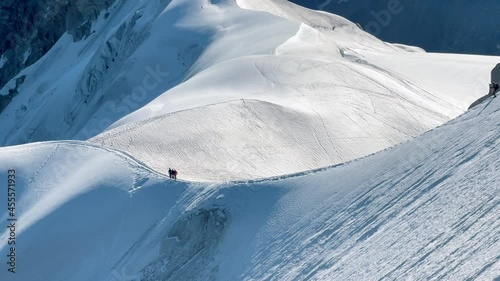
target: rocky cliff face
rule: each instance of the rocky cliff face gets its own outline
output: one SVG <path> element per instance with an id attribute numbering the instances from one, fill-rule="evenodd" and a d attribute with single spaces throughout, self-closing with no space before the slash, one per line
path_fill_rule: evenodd
<path id="1" fill-rule="evenodd" d="M 90 34 L 92 23 L 102 11 L 110 7 L 115 0 L 3 0 L 0 4 L 0 89 L 23 69 L 39 60 L 43 55 L 47 53 L 62 35 L 67 32 L 73 36 L 74 41 L 79 41 Z M 0 97 L 0 112 L 8 103 L 11 98 L 17 93 L 16 89 L 11 89 L 9 95 Z M 22 79 L 17 79 L 16 84 L 22 83 Z"/>

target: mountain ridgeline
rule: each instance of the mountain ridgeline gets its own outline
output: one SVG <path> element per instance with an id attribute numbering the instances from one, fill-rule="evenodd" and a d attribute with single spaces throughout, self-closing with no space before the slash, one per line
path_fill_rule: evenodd
<path id="1" fill-rule="evenodd" d="M 438 1 L 387 0 L 383 1 L 361 0 L 352 1 L 312 0 L 291 0 L 291 2 L 313 9 L 319 9 L 343 16 L 352 21 L 358 23 L 368 32 L 385 41 L 418 46 L 429 52 L 457 53 L 491 55 L 500 55 L 500 14 L 500 1 L 491 0 L 479 1 L 454 0 Z"/>

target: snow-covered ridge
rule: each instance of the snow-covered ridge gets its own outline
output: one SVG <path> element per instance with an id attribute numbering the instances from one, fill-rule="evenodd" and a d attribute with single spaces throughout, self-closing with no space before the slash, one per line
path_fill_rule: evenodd
<path id="1" fill-rule="evenodd" d="M 414 48 L 386 44 L 364 33 L 356 26 L 337 16 L 304 9 L 284 1 L 237 2 L 244 7 L 259 11 L 249 13 L 266 18 L 251 25 L 254 32 L 246 31 L 247 25 L 234 26 L 214 39 L 195 65 L 196 74 L 135 112 L 131 113 L 111 126 L 112 130 L 95 137 L 92 141 L 129 152 L 158 170 L 165 171 L 171 165 L 182 171 L 180 178 L 197 181 L 220 181 L 261 178 L 292 173 L 346 162 L 403 142 L 441 124 L 462 112 L 478 97 L 484 94 L 481 84 L 487 84 L 489 70 L 495 59 L 486 57 L 436 55 L 416 52 Z M 285 41 L 281 38 L 271 45 L 262 39 L 274 33 L 282 35 L 284 26 L 293 31 L 298 24 L 298 29 Z M 248 54 L 246 49 L 241 49 L 240 34 L 246 34 L 259 47 Z M 251 100 L 250 105 L 259 104 L 257 111 L 244 108 L 241 99 Z M 462 69 L 461 74 L 454 71 L 456 67 Z M 280 16 L 269 18 L 269 13 Z M 254 53 L 262 48 L 261 54 Z"/>
<path id="2" fill-rule="evenodd" d="M 237 85 L 237 91 L 252 91 L 252 98 L 259 99 L 258 94 L 265 95 L 267 91 L 250 79 L 245 83 L 230 74 L 240 70 L 239 77 L 247 77 L 243 68 L 231 69 L 219 74 L 232 78 L 220 81 L 221 85 L 215 89 L 217 95 L 204 95 L 201 103 L 191 104 L 193 99 L 200 100 L 200 95 L 183 94 L 189 103 L 170 94 L 168 90 L 199 76 L 207 75 L 205 70 L 234 59 L 244 59 L 254 55 L 270 55 L 274 53 L 329 62 L 340 55 L 341 50 L 371 50 L 379 53 L 387 52 L 404 61 L 406 53 L 398 47 L 387 44 L 363 32 L 353 24 L 340 17 L 326 13 L 308 10 L 284 1 L 239 1 L 240 6 L 253 8 L 253 10 L 243 10 L 232 1 L 207 2 L 203 0 L 164 2 L 117 2 L 110 9 L 108 14 L 102 14 L 92 26 L 94 33 L 85 40 L 77 43 L 72 42 L 71 36 L 63 36 L 50 52 L 37 63 L 23 71 L 0 91 L 1 96 L 13 89 L 20 92 L 0 116 L 0 127 L 7 133 L 0 137 L 0 144 L 8 145 L 42 140 L 65 139 L 87 139 L 106 129 L 110 124 L 142 107 L 158 96 L 169 96 L 164 113 L 228 100 L 225 88 Z M 495 58 L 484 59 L 477 66 L 473 60 L 463 66 L 468 80 L 481 90 L 487 81 L 481 79 L 494 63 Z M 470 92 L 471 87 L 459 87 L 444 91 L 430 87 L 419 81 L 416 85 L 432 93 L 446 97 L 454 96 L 457 89 L 462 97 Z M 429 73 L 423 66 L 401 72 L 407 79 L 422 73 Z M 286 74 L 295 65 L 284 57 L 278 64 L 278 69 Z M 454 70 L 445 61 L 439 67 L 440 72 L 450 73 Z M 154 76 L 154 81 L 146 78 L 158 68 L 167 76 Z M 452 77 L 442 84 L 457 85 L 464 81 Z M 423 55 L 418 58 L 424 64 L 435 59 Z M 308 77 L 318 75 L 305 69 L 301 76 Z M 24 84 L 16 86 L 16 79 L 25 76 Z M 450 61 L 461 61 L 463 56 L 453 56 Z M 58 105 L 59 110 L 54 112 L 49 105 Z M 203 90 L 205 85 L 188 84 Z M 326 72 L 325 78 L 331 77 L 336 72 Z M 459 114 L 459 110 L 450 113 L 452 118 Z M 475 92 L 464 103 L 477 97 Z M 285 92 L 287 87 L 276 84 Z M 458 107 L 464 109 L 468 107 L 459 103 Z M 163 105 L 155 102 L 153 108 Z M 287 48 L 280 50 L 285 41 Z"/>
<path id="3" fill-rule="evenodd" d="M 15 86 L 20 92 L 0 116 L 1 145 L 60 138 L 88 140 L 47 141 L 0 148 L 0 172 L 15 170 L 17 274 L 0 269 L 0 280 L 100 281 L 135 280 L 396 280 L 491 280 L 499 277 L 500 227 L 500 160 L 499 99 L 490 99 L 464 113 L 470 103 L 485 93 L 490 71 L 498 58 L 492 57 L 428 54 L 412 47 L 388 44 L 368 35 L 341 17 L 298 7 L 282 0 L 176 0 L 168 1 L 117 1 L 107 16 L 103 15 L 92 25 L 93 35 L 77 44 L 65 35 L 45 57 L 21 74 L 0 92 L 4 94 Z M 10 229 L 0 231 L 0 258 L 10 253 Z M 178 169 L 180 180 L 172 181 L 164 175 L 169 166 Z M 0 217 L 4 223 L 10 215 L 4 208 Z"/>
<path id="4" fill-rule="evenodd" d="M 270 177 L 319 168 L 352 160 L 369 154 L 405 140 L 402 133 L 405 137 L 419 135 L 418 123 L 411 127 L 393 128 L 375 115 L 363 119 L 358 117 L 345 118 L 345 114 L 334 115 L 342 127 L 335 126 L 335 120 L 323 118 L 318 112 L 294 110 L 275 104 L 254 100 L 244 99 L 196 108 L 159 116 L 142 121 L 121 126 L 92 138 L 91 142 L 128 152 L 158 171 L 165 173 L 169 166 L 175 166 L 181 173 L 178 178 L 193 181 L 212 181 L 216 182 Z M 338 132 L 331 134 L 330 127 L 336 128 Z M 362 133 L 358 132 L 360 127 L 367 128 Z M 424 115 L 420 115 L 418 120 L 424 120 Z M 355 102 L 346 99 L 346 104 Z M 378 134 L 383 129 L 384 134 Z"/>
<path id="5" fill-rule="evenodd" d="M 107 17 L 103 15 L 93 24 L 94 34 L 84 41 L 73 43 L 70 36 L 64 36 L 46 56 L 21 74 L 23 83 L 13 80 L 1 91 L 5 92 L 14 87 L 20 92 L 0 116 L 0 144 L 6 145 L 55 139 L 106 139 L 101 144 L 127 151 L 161 172 L 172 166 L 182 169 L 181 177 L 191 180 L 208 181 L 251 179 L 281 175 L 343 163 L 409 140 L 461 114 L 477 98 L 483 96 L 488 83 L 489 72 L 497 59 L 493 57 L 445 55 L 416 52 L 414 48 L 387 44 L 364 32 L 355 25 L 338 16 L 306 9 L 284 1 L 197 1 L 178 0 L 169 2 L 116 2 Z M 242 99 L 261 104 L 257 115 L 236 104 Z M 157 124 L 149 123 L 155 131 L 144 132 L 135 123 L 152 119 Z M 157 141 L 146 150 L 141 146 L 153 139 Z M 218 133 L 208 120 L 217 120 Z M 296 159 L 288 159 L 288 155 L 296 155 Z M 191 160 L 208 158 L 205 162 Z M 130 132 L 119 128 L 126 125 Z"/>
<path id="6" fill-rule="evenodd" d="M 304 278 L 326 280 L 360 280 L 377 279 L 398 280 L 411 278 L 463 280 L 467 279 L 490 280 L 497 278 L 500 267 L 498 256 L 500 249 L 499 199 L 500 135 L 498 124 L 500 105 L 497 99 L 490 99 L 458 118 L 407 143 L 360 160 L 325 170 L 273 181 L 221 184 L 193 184 L 169 181 L 123 153 L 80 142 L 38 143 L 0 149 L 0 169 L 16 169 L 19 206 L 17 212 L 22 230 L 18 235 L 20 259 L 24 263 L 14 277 L 0 270 L 0 278 L 12 280 L 118 280 L 122 278 L 149 280 L 173 279 L 248 280 L 275 278 L 282 280 L 294 280 Z M 6 256 L 5 233 L 0 238 L 0 255 Z M 51 259 L 45 258 L 48 248 Z M 90 176 L 74 178 L 81 174 Z"/>
<path id="7" fill-rule="evenodd" d="M 151 150 L 143 151 L 137 146 L 148 142 L 143 136 L 125 132 L 106 145 L 129 152 L 159 170 L 165 170 L 169 165 L 183 168 L 182 175 L 191 180 L 227 180 L 259 178 L 285 174 L 332 165 L 355 159 L 408 140 L 459 115 L 477 98 L 484 95 L 488 74 L 497 59 L 492 57 L 432 55 L 385 43 L 365 33 L 355 25 L 338 16 L 306 9 L 284 1 L 197 1 L 178 0 L 169 2 L 116 2 L 107 16 L 101 15 L 92 27 L 95 33 L 84 41 L 73 43 L 70 36 L 64 36 L 44 58 L 21 73 L 23 83 L 13 80 L 1 92 L 8 92 L 14 87 L 19 93 L 0 116 L 1 135 L 0 143 L 6 145 L 55 139 L 89 139 L 107 130 L 146 120 L 156 120 L 155 128 L 163 128 L 164 134 Z M 242 99 L 252 100 L 281 109 L 267 111 L 266 116 L 234 113 L 229 120 L 208 105 L 234 102 Z M 219 155 L 204 163 L 217 173 L 209 173 L 194 161 L 203 150 L 218 144 L 215 140 L 226 129 L 240 130 L 247 122 L 260 125 L 252 130 L 258 141 L 254 144 L 242 133 L 234 133 L 232 137 L 221 137 L 220 143 L 230 147 L 227 152 L 222 146 L 212 151 Z M 190 119 L 218 120 L 218 131 L 209 126 L 199 130 L 186 125 Z M 300 121 L 311 126 L 301 131 L 294 130 L 294 122 Z M 172 123 L 179 128 L 174 135 L 162 122 Z M 266 162 L 272 153 L 279 155 L 271 168 Z M 204 115 L 195 118 L 197 108 L 205 108 Z M 302 155 L 296 159 L 286 159 L 288 154 Z M 235 170 L 234 163 L 248 163 Z M 210 137 L 201 137 L 201 132 L 210 133 Z M 168 118 L 156 118 L 178 112 Z M 236 147 L 251 147 L 241 151 Z"/>

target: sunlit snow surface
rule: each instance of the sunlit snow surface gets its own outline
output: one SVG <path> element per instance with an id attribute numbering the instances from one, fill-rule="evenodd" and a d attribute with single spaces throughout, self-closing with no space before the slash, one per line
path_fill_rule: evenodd
<path id="1" fill-rule="evenodd" d="M 461 114 L 472 102 L 486 93 L 490 69 L 499 61 L 497 57 L 433 54 L 427 54 L 416 48 L 385 43 L 364 32 L 354 24 L 339 16 L 305 9 L 281 0 L 230 1 L 177 0 L 167 1 L 118 2 L 111 8 L 109 18 L 102 15 L 93 26 L 94 33 L 85 40 L 74 44 L 70 35 L 64 35 L 46 56 L 20 74 L 26 76 L 18 94 L 0 116 L 0 144 L 9 145 L 37 141 L 69 139 L 89 140 L 94 143 L 126 151 L 156 170 L 165 171 L 170 165 L 181 171 L 179 178 L 194 181 L 220 181 L 262 178 L 299 172 L 353 160 L 411 139 Z M 0 93 L 4 94 L 15 85 L 15 78 Z"/>
<path id="2" fill-rule="evenodd" d="M 311 279 L 330 280 L 400 280 L 408 279 L 429 280 L 492 280 L 500 275 L 500 224 L 498 217 L 500 210 L 500 128 L 500 99 L 491 99 L 462 116 L 405 144 L 341 166 L 268 180 L 219 184 L 196 184 L 170 181 L 122 152 L 98 147 L 86 142 L 38 143 L 0 149 L 1 170 L 16 169 L 18 177 L 18 272 L 13 276 L 5 270 L 0 271 L 1 280 L 119 280 L 116 276 L 139 276 L 145 280 L 258 280 L 269 278 L 283 280 Z M 5 257 L 7 249 L 3 234 L 0 254 Z"/>
<path id="3" fill-rule="evenodd" d="M 127 151 L 156 170 L 166 171 L 172 165 L 180 171 L 179 178 L 194 181 L 218 181 L 261 178 L 298 172 L 350 161 L 410 139 L 445 122 L 461 113 L 477 98 L 484 95 L 490 70 L 497 58 L 491 57 L 427 54 L 413 48 L 387 44 L 361 31 L 353 24 L 338 16 L 307 10 L 282 1 L 240 1 L 240 5 L 254 10 L 242 10 L 226 2 L 203 10 L 227 11 L 215 18 L 219 25 L 232 27 L 220 30 L 197 60 L 190 72 L 189 79 L 112 125 L 111 129 L 90 140 L 95 143 Z M 212 25 L 214 20 L 211 16 L 209 21 L 189 20 L 189 25 Z M 251 45 L 242 45 L 242 40 L 248 40 Z"/>
<path id="4" fill-rule="evenodd" d="M 429 54 L 407 46 L 386 44 L 366 34 L 341 17 L 302 9 L 283 1 L 237 1 L 246 11 L 229 1 L 126 2 L 115 8 L 108 24 L 101 17 L 95 40 L 73 44 L 65 35 L 45 58 L 29 69 L 24 91 L 38 94 L 17 97 L 1 116 L 2 144 L 49 138 L 92 138 L 88 141 L 53 141 L 0 148 L 0 172 L 16 169 L 17 274 L 0 269 L 0 280 L 41 281 L 142 280 L 493 280 L 500 277 L 500 151 L 500 99 L 491 99 L 453 120 L 473 101 L 484 94 L 481 84 L 487 85 L 489 72 L 498 58 Z M 172 73 L 146 99 L 117 113 L 103 105 L 142 82 L 145 68 L 165 60 L 175 62 L 167 70 Z M 113 37 L 111 49 L 125 51 L 105 76 L 96 75 L 110 51 L 100 45 L 107 36 Z M 87 81 L 92 75 L 93 87 L 103 89 L 85 104 Z M 170 181 L 164 174 L 170 164 L 179 170 L 181 181 Z M 0 232 L 0 256 L 6 260 L 8 231 Z M 122 20 L 134 25 L 117 32 Z M 119 45 L 119 37 L 138 45 Z M 0 214 L 3 223 L 9 215 L 5 208 Z M 147 27 L 152 32 L 143 38 L 140 31 Z M 334 167 L 315 169 L 347 161 Z M 381 150 L 374 155 L 348 162 Z"/>

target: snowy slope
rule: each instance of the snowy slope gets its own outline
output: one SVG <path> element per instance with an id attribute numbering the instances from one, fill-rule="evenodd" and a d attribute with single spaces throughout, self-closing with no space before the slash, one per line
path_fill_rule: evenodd
<path id="1" fill-rule="evenodd" d="M 492 280 L 500 276 L 500 225 L 497 217 L 500 212 L 500 160 L 499 99 L 491 99 L 460 117 L 405 144 L 347 164 L 279 179 L 222 184 L 194 184 L 170 181 L 124 153 L 83 142 L 60 142 L 38 143 L 0 149 L 0 170 L 16 169 L 18 192 L 18 272 L 13 276 L 5 270 L 0 271 L 1 280 L 257 280 L 268 279 L 291 280 L 303 279 L 318 280 Z M 7 256 L 5 231 L 0 240 L 0 256 Z"/>
<path id="2" fill-rule="evenodd" d="M 262 1 L 237 1 L 246 11 L 229 4 L 219 4 L 227 13 L 218 20 L 230 26 L 238 15 L 238 21 L 247 21 L 247 15 L 264 19 L 250 23 L 234 25 L 218 34 L 197 61 L 190 78 L 112 125 L 111 129 L 91 139 L 95 143 L 127 151 L 156 169 L 164 171 L 171 165 L 181 171 L 179 178 L 198 181 L 213 181 L 260 178 L 297 172 L 349 161 L 406 141 L 455 117 L 479 97 L 484 95 L 484 85 L 488 84 L 489 73 L 497 58 L 429 54 L 384 43 L 365 33 L 348 21 L 335 15 L 308 10 L 285 1 Z M 260 104 L 256 110 L 243 108 L 240 99 L 252 100 L 252 104 Z M 241 48 L 241 33 L 258 48 Z M 285 43 L 277 34 L 291 36 Z M 277 40 L 269 42 L 268 36 Z"/>
<path id="3" fill-rule="evenodd" d="M 339 16 L 306 9 L 282 0 L 233 1 L 176 0 L 172 1 L 118 1 L 92 25 L 93 33 L 85 40 L 75 43 L 69 34 L 64 35 L 49 53 L 16 77 L 24 77 L 24 82 L 16 86 L 16 78 L 0 91 L 2 95 L 15 88 L 19 93 L 0 115 L 0 146 L 37 141 L 64 139 L 90 140 L 95 143 L 126 151 L 155 169 L 165 171 L 169 165 L 178 168 L 182 179 L 201 181 L 252 179 L 287 174 L 349 161 L 411 139 L 459 115 L 487 89 L 489 73 L 498 58 L 426 54 L 415 48 L 385 43 L 359 29 L 356 25 Z M 252 109 L 242 108 L 242 98 L 259 107 L 257 115 Z M 147 129 L 140 126 L 148 123 Z"/>
<path id="4" fill-rule="evenodd" d="M 284 96 L 294 97 L 314 92 L 324 96 L 324 92 L 354 95 L 341 87 L 356 84 L 363 75 L 378 76 L 376 83 L 391 84 L 407 80 L 432 94 L 443 93 L 444 101 L 431 99 L 419 90 L 401 84 L 381 91 L 384 95 L 394 91 L 417 105 L 449 118 L 454 117 L 468 107 L 447 98 L 455 95 L 452 91 L 444 91 L 420 80 L 412 81 L 412 77 L 428 72 L 423 66 L 413 69 L 403 77 L 393 77 L 379 69 L 349 62 L 340 57 L 344 48 L 389 52 L 389 56 L 400 54 L 402 62 L 408 61 L 400 48 L 385 43 L 363 32 L 350 22 L 335 15 L 307 10 L 284 1 L 238 1 L 238 5 L 253 10 L 243 10 L 232 1 L 176 0 L 175 1 L 117 2 L 93 24 L 93 35 L 75 44 L 69 34 L 64 35 L 48 54 L 32 66 L 21 72 L 0 91 L 1 96 L 13 91 L 20 92 L 0 115 L 0 127 L 5 133 L 0 136 L 0 145 L 10 145 L 34 141 L 60 139 L 87 139 L 105 130 L 110 124 L 148 104 L 149 106 L 125 121 L 129 122 L 157 115 L 240 98 L 249 98 L 272 102 L 281 101 L 281 105 L 288 107 L 298 106 Z M 483 58 L 480 62 L 470 61 L 462 66 L 468 75 L 450 80 L 449 84 L 470 83 L 481 89 L 487 87 L 482 78 L 496 62 L 496 58 Z M 290 83 L 296 81 L 320 79 L 327 84 L 301 83 L 307 89 L 296 89 L 290 93 Z M 454 69 L 453 60 L 461 61 L 462 56 L 455 56 L 438 67 L 448 72 Z M 368 91 L 379 91 L 377 86 L 364 82 L 359 88 Z M 437 118 L 430 128 L 443 122 L 443 118 Z M 345 78 L 341 84 L 334 80 L 337 75 Z M 461 95 L 468 95 L 470 91 L 459 88 Z M 23 83 L 16 85 L 17 78 L 25 77 Z M 437 80 L 441 80 L 441 72 L 435 72 Z M 252 65 L 257 64 L 258 71 L 264 71 L 261 76 Z M 345 69 L 344 64 L 355 69 Z"/>
<path id="5" fill-rule="evenodd" d="M 181 6 L 175 1 L 116 1 L 107 13 L 102 13 L 92 27 L 93 33 L 86 39 L 75 43 L 70 35 L 65 34 L 47 54 L 35 64 L 22 71 L 0 91 L 0 95 L 6 95 L 11 90 L 16 89 L 19 93 L 0 115 L 0 127 L 5 134 L 0 135 L 0 144 L 9 145 L 42 140 L 65 139 L 86 139 L 106 129 L 111 123 L 141 107 L 160 94 L 182 81 L 188 71 L 210 40 L 218 26 L 196 26 L 196 20 L 190 21 L 189 16 L 197 15 L 206 1 L 198 0 Z M 26 76 L 23 84 L 16 86 L 16 78 Z M 206 14 L 217 13 L 212 8 Z"/>
<path id="6" fill-rule="evenodd" d="M 386 138 L 379 137 L 375 130 L 363 131 L 351 121 L 341 124 L 327 123 L 318 115 L 294 111 L 278 105 L 254 100 L 241 100 L 212 105 L 166 115 L 129 125 L 122 126 L 91 139 L 92 142 L 127 151 L 156 170 L 165 172 L 169 166 L 174 166 L 180 172 L 179 178 L 192 181 L 221 181 L 269 177 L 318 168 L 364 156 L 376 150 L 380 150 L 394 143 L 403 140 L 399 137 L 401 131 L 387 127 L 375 118 L 369 118 L 375 129 L 381 127 L 387 129 Z M 419 133 L 411 128 L 401 128 L 409 135 Z M 336 129 L 337 133 L 331 136 L 325 124 Z M 367 142 L 375 142 L 368 147 Z"/>
<path id="7" fill-rule="evenodd" d="M 282 0 L 161 0 L 155 1 L 117 1 L 107 16 L 103 14 L 93 26 L 94 34 L 85 40 L 75 44 L 67 33 L 44 58 L 17 76 L 27 75 L 21 86 L 13 80 L 0 91 L 1 95 L 16 87 L 20 92 L 0 115 L 0 144 L 7 145 L 49 139 L 88 139 L 34 143 L 0 148 L 0 169 L 2 181 L 6 182 L 6 170 L 16 170 L 17 274 L 0 269 L 0 280 L 42 281 L 131 280 L 422 280 L 490 280 L 500 277 L 499 117 L 500 103 L 492 98 L 451 122 L 441 125 L 464 112 L 470 103 L 485 93 L 489 72 L 499 58 L 491 57 L 427 54 L 415 47 L 384 43 L 339 16 L 304 9 Z M 9 254 L 8 229 L 0 233 L 0 257 Z M 164 174 L 169 165 L 179 169 L 181 181 L 169 181 Z M 0 213 L 1 221 L 6 222 L 9 215 L 5 210 Z"/>

